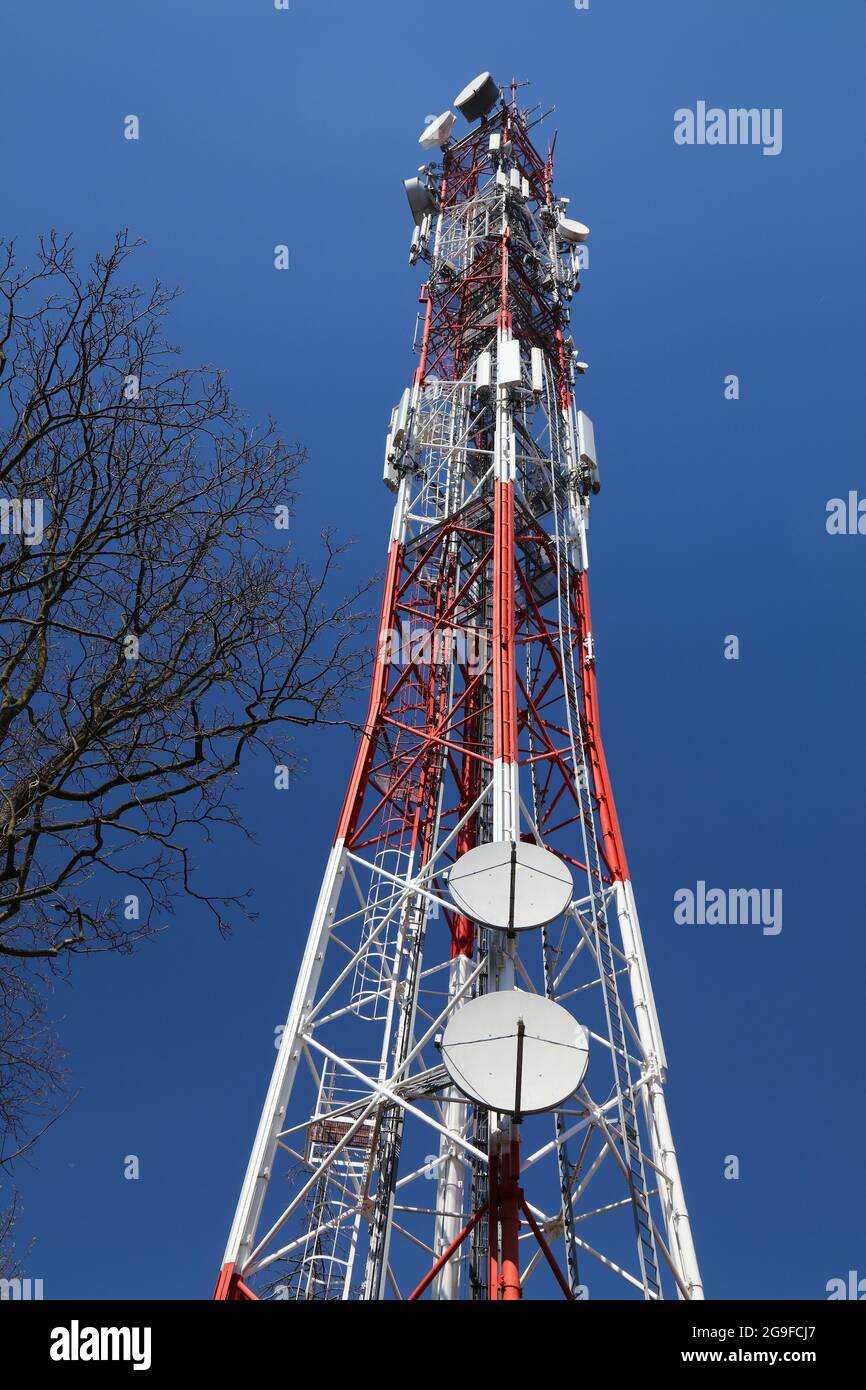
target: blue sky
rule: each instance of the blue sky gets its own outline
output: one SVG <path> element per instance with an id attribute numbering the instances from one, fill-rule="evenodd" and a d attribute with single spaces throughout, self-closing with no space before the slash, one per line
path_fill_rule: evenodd
<path id="1" fill-rule="evenodd" d="M 391 504 L 379 478 L 388 411 L 412 372 L 411 339 L 421 275 L 406 264 L 411 225 L 400 182 L 421 163 L 417 138 L 427 114 L 443 110 L 477 70 L 531 81 L 531 100 L 556 106 L 557 188 L 591 227 L 590 260 L 571 325 L 589 370 L 581 399 L 595 421 L 603 484 L 591 521 L 593 611 L 605 736 L 670 1062 L 669 1102 L 708 1295 L 821 1299 L 828 1279 L 865 1271 L 861 1004 L 866 536 L 828 536 L 826 502 L 866 488 L 863 455 L 864 315 L 862 129 L 863 4 L 735 0 L 592 0 L 586 12 L 566 0 L 439 0 L 435 6 L 293 0 L 287 13 L 262 0 L 74 6 L 46 1 L 6 8 L 1 230 L 27 247 L 50 225 L 71 233 L 82 256 L 107 245 L 120 225 L 147 239 L 137 274 L 184 287 L 171 324 L 187 361 L 217 362 L 252 415 L 271 414 L 312 453 L 294 536 L 302 550 L 325 523 L 357 539 L 346 580 L 382 567 Z M 248 765 L 240 801 L 258 842 L 228 841 L 200 858 L 203 873 L 255 891 L 260 920 L 223 942 L 192 905 L 134 958 L 82 960 L 53 997 L 78 1097 L 23 1169 L 24 1233 L 37 1237 L 29 1268 L 49 1296 L 198 1298 L 210 1294 L 249 1149 L 348 771 L 352 738 L 335 733 L 303 739 L 308 771 L 287 795 L 274 790 L 271 764 Z M 755 147 L 678 147 L 673 138 L 675 109 L 709 105 L 783 108 L 783 151 L 770 158 Z M 783 889 L 783 929 L 675 925 L 672 895 L 696 884 Z M 274 244 L 290 246 L 291 270 L 273 270 Z M 140 1181 L 123 1179 L 124 1155 L 140 1157 Z M 141 118 L 139 142 L 122 138 L 128 113 Z M 740 660 L 723 659 L 725 635 L 739 635 Z M 739 376 L 740 400 L 724 400 L 726 374 Z M 729 1154 L 740 1157 L 740 1180 L 723 1177 Z"/>

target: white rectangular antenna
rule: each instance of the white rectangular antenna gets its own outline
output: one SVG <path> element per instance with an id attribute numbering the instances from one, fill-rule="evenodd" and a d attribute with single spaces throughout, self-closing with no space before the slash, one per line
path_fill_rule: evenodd
<path id="1" fill-rule="evenodd" d="M 516 339 L 505 339 L 500 342 L 498 350 L 497 379 L 499 385 L 519 385 L 521 381 L 521 370 L 520 341 Z"/>

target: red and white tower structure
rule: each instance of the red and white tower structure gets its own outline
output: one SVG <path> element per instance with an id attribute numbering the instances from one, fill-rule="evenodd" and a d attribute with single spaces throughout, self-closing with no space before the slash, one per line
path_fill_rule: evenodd
<path id="1" fill-rule="evenodd" d="M 587 530 L 591 498 L 599 488 L 593 426 L 574 398 L 582 371 L 568 328 L 587 231 L 553 188 L 553 150 L 539 154 L 514 84 L 504 93 L 483 73 L 454 102 L 469 131 L 453 133 L 458 117 L 447 111 L 420 138 L 433 160 L 405 184 L 416 227 L 409 261 L 425 263 L 414 375 L 392 414 L 383 475 L 395 498 L 369 706 L 219 1276 L 215 1297 L 318 1299 L 702 1298 L 703 1293 L 665 1098 L 666 1061 L 638 916 L 601 739 L 595 645 L 589 606 Z"/>

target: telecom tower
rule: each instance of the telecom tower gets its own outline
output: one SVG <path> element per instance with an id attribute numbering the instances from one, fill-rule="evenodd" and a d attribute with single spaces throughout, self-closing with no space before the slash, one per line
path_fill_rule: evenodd
<path id="1" fill-rule="evenodd" d="M 417 367 L 390 420 L 383 478 L 395 497 L 369 707 L 217 1285 L 217 1299 L 480 1299 L 703 1296 L 664 1094 L 665 1054 L 601 738 L 587 575 L 587 514 L 599 485 L 592 423 L 573 403 L 574 378 L 584 372 L 567 329 L 587 231 L 553 190 L 553 147 L 543 159 L 529 136 L 538 121 L 484 72 L 453 103 L 471 129 L 457 139 L 450 110 L 429 125 L 419 140 L 432 159 L 405 186 L 415 225 L 409 262 L 428 266 L 416 331 Z"/>

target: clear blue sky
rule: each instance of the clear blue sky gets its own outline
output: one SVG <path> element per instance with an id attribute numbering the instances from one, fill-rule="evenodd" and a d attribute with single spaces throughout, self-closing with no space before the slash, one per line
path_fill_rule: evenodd
<path id="1" fill-rule="evenodd" d="M 605 735 L 670 1060 L 670 1106 L 708 1295 L 821 1299 L 828 1279 L 866 1268 L 862 1068 L 865 536 L 827 536 L 826 501 L 866 487 L 864 463 L 863 53 L 866 10 L 860 0 L 727 0 L 596 0 L 582 13 L 569 0 L 293 1 L 285 14 L 266 0 L 154 0 L 148 5 L 42 3 L 5 6 L 1 229 L 30 247 L 37 232 L 57 225 L 88 255 L 124 224 L 148 240 L 137 271 L 184 287 L 172 324 L 188 361 L 215 361 L 253 414 L 272 413 L 313 455 L 294 535 L 302 548 L 325 522 L 358 539 L 351 572 L 365 575 L 383 564 L 390 501 L 379 480 L 387 414 L 409 376 L 419 274 L 405 263 L 411 225 L 400 182 L 420 164 L 417 134 L 479 69 L 530 80 L 533 99 L 556 105 L 558 189 L 591 227 L 591 262 L 572 316 L 575 339 L 591 366 L 582 399 L 594 419 L 604 481 L 591 526 L 593 604 Z M 209 1296 L 264 1093 L 348 768 L 352 739 L 335 734 L 304 741 L 309 771 L 288 795 L 274 791 L 271 765 L 250 764 L 241 797 L 258 845 L 226 842 L 200 861 L 216 885 L 255 886 L 260 920 L 224 941 L 185 903 L 170 930 L 131 959 L 82 960 L 53 997 L 79 1098 L 41 1143 L 22 1179 L 25 1233 L 38 1239 L 29 1267 L 50 1296 Z M 783 151 L 675 146 L 673 111 L 697 104 L 783 108 Z M 673 893 L 702 879 L 710 886 L 783 888 L 783 931 L 673 924 Z M 274 244 L 290 245 L 291 270 L 273 270 Z M 141 1180 L 123 1180 L 123 1157 L 140 1156 Z M 125 115 L 140 116 L 141 140 L 123 140 Z M 723 659 L 725 634 L 740 636 L 740 661 Z M 740 400 L 723 399 L 727 373 L 740 376 Z M 722 1176 L 728 1154 L 740 1157 L 739 1181 Z"/>

